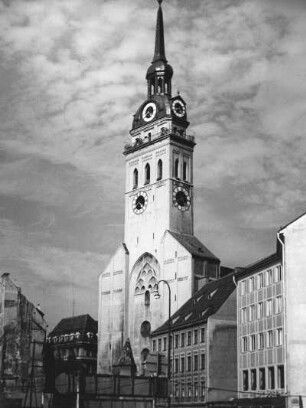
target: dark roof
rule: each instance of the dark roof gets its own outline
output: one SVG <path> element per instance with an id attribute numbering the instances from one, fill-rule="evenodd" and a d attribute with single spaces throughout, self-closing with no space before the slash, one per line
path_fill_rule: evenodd
<path id="1" fill-rule="evenodd" d="M 56 336 L 78 332 L 84 335 L 89 332 L 97 333 L 98 325 L 97 321 L 93 319 L 89 314 L 85 314 L 83 315 L 75 316 L 62 319 L 55 327 L 49 335 L 50 336 Z"/>
<path id="2" fill-rule="evenodd" d="M 173 232 L 169 230 L 167 231 L 183 246 L 193 255 L 198 257 L 211 259 L 220 262 L 220 260 L 193 235 L 178 233 Z"/>
<path id="3" fill-rule="evenodd" d="M 178 310 L 171 316 L 171 331 L 192 326 L 197 323 L 205 322 L 207 318 L 216 313 L 230 295 L 236 288 L 233 278 L 233 273 L 223 278 L 210 282 L 205 285 L 198 291 Z M 168 331 L 168 319 L 164 324 L 151 333 L 152 336 L 160 334 Z"/>
<path id="4" fill-rule="evenodd" d="M 277 263 L 281 262 L 281 253 L 277 252 L 273 254 L 259 260 L 253 263 L 248 265 L 244 268 L 240 269 L 238 273 L 236 274 L 236 278 L 239 280 L 253 273 L 269 267 Z"/>

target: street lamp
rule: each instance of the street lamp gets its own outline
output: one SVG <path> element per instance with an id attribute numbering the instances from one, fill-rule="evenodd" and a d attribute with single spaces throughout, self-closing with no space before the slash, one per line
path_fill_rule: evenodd
<path id="1" fill-rule="evenodd" d="M 167 355 L 168 361 L 167 363 L 168 367 L 167 374 L 168 384 L 168 388 L 170 385 L 171 373 L 170 369 L 171 369 L 170 355 L 171 331 L 171 290 L 169 284 L 166 280 L 159 280 L 157 284 L 156 290 L 154 294 L 154 295 L 155 300 L 160 298 L 160 294 L 158 290 L 160 282 L 161 283 L 165 283 L 168 289 L 168 340 L 168 344 Z M 168 407 L 170 407 L 170 400 L 171 402 L 169 391 L 168 389 Z"/>

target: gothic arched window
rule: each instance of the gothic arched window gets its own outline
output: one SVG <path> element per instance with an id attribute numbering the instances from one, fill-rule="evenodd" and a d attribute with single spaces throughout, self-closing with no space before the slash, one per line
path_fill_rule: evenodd
<path id="1" fill-rule="evenodd" d="M 145 293 L 145 306 L 150 306 L 150 292 L 148 289 Z"/>
<path id="2" fill-rule="evenodd" d="M 133 189 L 137 188 L 138 186 L 138 170 L 135 168 L 133 172 Z"/>
<path id="3" fill-rule="evenodd" d="M 145 183 L 143 184 L 149 184 L 150 182 L 150 166 L 148 162 L 145 166 Z"/>
<path id="4" fill-rule="evenodd" d="M 179 159 L 177 159 L 179 158 L 175 159 L 174 174 L 175 178 L 179 178 Z"/>
<path id="5" fill-rule="evenodd" d="M 159 159 L 157 166 L 157 180 L 161 180 L 163 176 L 163 164 L 161 159 Z"/>
<path id="6" fill-rule="evenodd" d="M 183 163 L 183 180 L 186 181 L 188 176 L 187 175 L 187 164 L 185 160 Z"/>

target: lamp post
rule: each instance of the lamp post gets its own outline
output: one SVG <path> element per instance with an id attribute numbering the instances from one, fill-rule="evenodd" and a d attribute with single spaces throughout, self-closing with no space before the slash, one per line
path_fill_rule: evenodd
<path id="1" fill-rule="evenodd" d="M 170 350 L 171 342 L 171 290 L 169 284 L 166 280 L 159 280 L 157 284 L 157 287 L 154 296 L 155 299 L 159 299 L 160 295 L 158 290 L 160 282 L 161 283 L 165 283 L 168 289 L 168 338 L 168 342 L 167 357 L 168 361 L 167 364 L 168 368 L 167 372 L 168 386 L 168 388 L 170 384 L 171 374 Z M 168 393 L 168 407 L 170 407 L 170 404 L 171 400 L 169 392 Z"/>

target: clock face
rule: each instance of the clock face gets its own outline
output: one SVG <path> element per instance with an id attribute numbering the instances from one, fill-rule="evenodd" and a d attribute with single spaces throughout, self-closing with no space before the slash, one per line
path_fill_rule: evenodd
<path id="1" fill-rule="evenodd" d="M 147 206 L 148 201 L 148 197 L 146 193 L 144 191 L 140 191 L 133 197 L 132 206 L 133 210 L 135 214 L 140 214 L 144 212 Z"/>
<path id="2" fill-rule="evenodd" d="M 155 103 L 151 102 L 147 104 L 146 104 L 142 112 L 142 117 L 145 122 L 149 122 L 150 121 L 155 117 L 156 113 L 156 107 Z"/>
<path id="3" fill-rule="evenodd" d="M 181 100 L 174 100 L 172 103 L 172 109 L 175 115 L 180 118 L 184 116 L 186 112 L 186 110 L 185 106 Z"/>
<path id="4" fill-rule="evenodd" d="M 173 191 L 173 203 L 179 210 L 184 211 L 188 210 L 190 206 L 191 202 L 191 199 L 188 190 L 183 187 L 177 186 L 179 187 L 175 187 Z"/>

